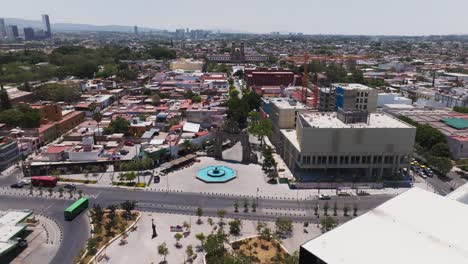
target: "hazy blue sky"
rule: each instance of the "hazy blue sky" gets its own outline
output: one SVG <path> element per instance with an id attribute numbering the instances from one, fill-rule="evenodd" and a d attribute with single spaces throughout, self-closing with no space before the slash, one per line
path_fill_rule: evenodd
<path id="1" fill-rule="evenodd" d="M 59 22 L 86 23 L 100 25 L 116 24 L 121 25 L 136 25 L 170 30 L 181 27 L 212 29 L 228 29 L 252 32 L 290 31 L 317 34 L 400 34 L 411 35 L 434 34 L 459 34 L 468 33 L 468 0 L 311 0 L 235 0 L 229 1 L 219 0 L 57 0 L 1 0 L 0 17 L 10 17 L 30 19 L 40 19 L 41 12 L 50 14 L 52 23 Z"/>

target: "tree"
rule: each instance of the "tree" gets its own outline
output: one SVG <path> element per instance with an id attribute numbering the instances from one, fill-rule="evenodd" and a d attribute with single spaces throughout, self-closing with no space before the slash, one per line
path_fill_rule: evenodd
<path id="1" fill-rule="evenodd" d="M 269 177 L 270 177 L 271 181 L 276 181 L 275 177 L 278 175 L 272 172 L 276 172 L 276 168 L 277 164 L 273 156 L 273 151 L 271 147 L 269 146 L 264 146 L 262 154 L 263 154 L 263 158 L 262 169 L 265 174 Z"/>
<path id="2" fill-rule="evenodd" d="M 328 216 L 328 212 L 329 206 L 328 202 L 326 203 L 325 203 L 323 208 L 324 212 L 325 215 Z"/>
<path id="3" fill-rule="evenodd" d="M 158 246 L 158 254 L 164 257 L 164 262 L 166 262 L 166 258 L 169 253 L 169 251 L 166 244 L 167 243 L 163 243 Z"/>
<path id="4" fill-rule="evenodd" d="M 260 233 L 260 237 L 265 240 L 270 241 L 273 237 L 273 235 L 271 229 L 268 227 L 266 227 L 262 229 Z"/>
<path id="5" fill-rule="evenodd" d="M 132 215 L 131 211 L 135 209 L 136 205 L 136 203 L 135 201 L 131 201 L 127 200 L 119 205 L 124 211 L 125 209 L 125 217 L 128 221 L 130 219 Z"/>
<path id="6" fill-rule="evenodd" d="M 429 153 L 433 156 L 445 158 L 449 158 L 451 157 L 451 153 L 449 147 L 446 143 L 440 142 L 432 146 Z"/>
<path id="7" fill-rule="evenodd" d="M 323 218 L 321 218 L 320 222 L 322 230 L 322 232 L 327 232 L 331 230 L 332 229 L 337 226 L 337 222 L 333 217 L 327 216 Z"/>
<path id="8" fill-rule="evenodd" d="M 357 204 L 354 204 L 353 207 L 353 216 L 357 216 L 357 213 L 358 209 Z"/>
<path id="9" fill-rule="evenodd" d="M 202 233 L 198 233 L 200 234 L 196 234 L 195 236 L 200 242 L 201 247 L 203 248 L 204 240 L 205 242 L 206 236 Z"/>
<path id="10" fill-rule="evenodd" d="M 35 128 L 40 126 L 41 117 L 38 111 L 25 104 L 20 104 L 14 108 L 5 110 L 0 113 L 0 122 L 8 125 L 14 127 L 31 128 Z"/>
<path id="11" fill-rule="evenodd" d="M 95 122 L 96 120 L 97 125 L 97 129 L 99 134 L 100 134 L 101 137 L 102 135 L 102 133 L 100 131 L 100 122 L 102 121 L 102 117 L 103 117 L 101 113 L 99 112 L 95 112 L 97 113 L 94 113 L 92 117 Z M 96 137 L 96 133 L 94 133 L 95 138 Z"/>
<path id="12" fill-rule="evenodd" d="M 161 100 L 161 98 L 159 94 L 155 94 L 151 96 L 152 104 L 155 105 L 159 105 L 159 104 Z"/>
<path id="13" fill-rule="evenodd" d="M 276 219 L 275 224 L 276 228 L 276 232 L 281 235 L 290 235 L 292 232 L 293 228 L 292 224 L 292 220 L 288 218 L 283 218 L 281 217 Z"/>
<path id="14" fill-rule="evenodd" d="M 417 126 L 416 137 L 416 142 L 424 148 L 429 149 L 436 144 L 441 142 L 445 143 L 446 139 L 444 135 L 438 130 L 434 128 L 427 124 L 423 124 L 425 125 L 419 125 Z"/>
<path id="15" fill-rule="evenodd" d="M 192 245 L 187 245 L 186 250 L 185 252 L 188 258 L 190 259 L 194 254 L 193 248 Z"/>
<path id="16" fill-rule="evenodd" d="M 175 240 L 176 238 L 176 242 L 175 246 L 178 248 L 179 248 L 181 247 L 180 242 L 180 241 L 183 237 L 184 236 L 180 233 L 176 233 L 174 236 Z"/>
<path id="17" fill-rule="evenodd" d="M 218 229 L 220 230 L 215 234 L 211 234 L 207 236 L 203 246 L 206 253 L 207 258 L 207 263 L 212 263 L 208 260 L 209 258 L 213 258 L 222 257 L 223 256 L 225 252 L 224 243 L 226 240 L 226 236 L 222 231 L 222 229 Z"/>
<path id="18" fill-rule="evenodd" d="M 58 189 L 58 191 L 60 195 L 61 198 L 63 195 L 64 189 L 65 188 L 61 187 Z"/>
<path id="19" fill-rule="evenodd" d="M 314 209 L 314 215 L 318 216 L 319 206 L 320 205 L 316 204 L 313 209 Z"/>
<path id="20" fill-rule="evenodd" d="M 54 83 L 52 84 L 46 84 L 36 87 L 33 92 L 33 99 L 36 101 L 47 101 L 62 102 L 73 103 L 78 101 L 81 97 L 80 88 L 76 85 L 70 85 L 58 84 Z"/>
<path id="21" fill-rule="evenodd" d="M 8 94 L 6 90 L 4 89 L 3 84 L 1 84 L 0 89 L 0 109 L 3 110 L 11 109 L 12 107 L 12 105 Z"/>
<path id="22" fill-rule="evenodd" d="M 112 120 L 108 127 L 105 129 L 105 133 L 107 134 L 120 133 L 128 134 L 129 133 L 130 123 L 129 121 L 122 117 L 117 117 L 116 119 Z"/>
<path id="23" fill-rule="evenodd" d="M 97 253 L 97 249 L 98 243 L 97 238 L 90 238 L 87 242 L 87 247 L 88 253 L 89 255 L 93 255 Z"/>
<path id="24" fill-rule="evenodd" d="M 252 210 L 252 212 L 256 212 L 257 205 L 255 201 L 252 201 L 252 206 L 251 204 Z"/>
<path id="25" fill-rule="evenodd" d="M 241 230 L 242 226 L 242 224 L 241 220 L 237 219 L 234 219 L 228 223 L 229 225 L 229 230 L 230 234 L 237 236 L 240 235 Z"/>
<path id="26" fill-rule="evenodd" d="M 79 189 L 81 190 L 78 190 L 79 197 L 81 198 L 83 193 L 83 190 Z"/>
<path id="27" fill-rule="evenodd" d="M 234 204 L 234 212 L 236 212 L 237 214 L 239 206 L 237 199 Z"/>
<path id="28" fill-rule="evenodd" d="M 343 214 L 344 216 L 348 216 L 349 208 L 346 204 L 343 208 Z"/>
<path id="29" fill-rule="evenodd" d="M 255 111 L 251 111 L 250 113 L 249 111 L 249 124 L 248 129 L 249 133 L 250 133 L 258 137 L 260 141 L 260 144 L 263 145 L 264 141 L 264 137 L 266 136 L 271 137 L 273 128 L 270 119 L 264 118 L 262 118 L 259 112 Z"/>
<path id="30" fill-rule="evenodd" d="M 337 212 L 338 208 L 336 200 L 333 206 L 333 215 L 336 216 L 337 216 Z"/>
<path id="31" fill-rule="evenodd" d="M 179 145 L 181 146 L 185 153 L 190 153 L 194 151 L 196 149 L 195 146 L 190 140 L 186 139 Z"/>
<path id="32" fill-rule="evenodd" d="M 282 263 L 285 264 L 299 264 L 299 254 L 296 250 L 292 255 L 285 255 L 283 260 Z"/>
<path id="33" fill-rule="evenodd" d="M 428 163 L 432 166 L 438 171 L 443 174 L 447 174 L 452 169 L 453 165 L 451 160 L 447 158 L 437 157 L 431 156 L 427 156 L 426 159 Z"/>
<path id="34" fill-rule="evenodd" d="M 266 227 L 266 223 L 264 222 L 258 221 L 256 227 L 257 234 L 260 235 L 263 229 L 264 228 Z"/>
<path id="35" fill-rule="evenodd" d="M 48 188 L 49 196 L 52 196 L 53 190 L 52 188 Z"/>
<path id="36" fill-rule="evenodd" d="M 224 224 L 223 220 L 226 213 L 227 212 L 223 209 L 221 209 L 217 211 L 217 215 L 220 219 L 220 225 L 223 225 Z"/>
<path id="37" fill-rule="evenodd" d="M 249 204 L 247 200 L 248 199 L 245 199 L 243 204 L 244 208 L 244 212 L 248 212 L 248 208 Z"/>
<path id="38" fill-rule="evenodd" d="M 207 221 L 210 226 L 213 226 L 214 223 L 212 218 L 208 218 Z"/>
<path id="39" fill-rule="evenodd" d="M 199 224 L 199 225 L 203 223 L 201 219 L 201 218 L 203 214 L 203 209 L 200 207 L 198 207 L 196 211 L 196 215 L 198 216 L 197 224 Z"/>

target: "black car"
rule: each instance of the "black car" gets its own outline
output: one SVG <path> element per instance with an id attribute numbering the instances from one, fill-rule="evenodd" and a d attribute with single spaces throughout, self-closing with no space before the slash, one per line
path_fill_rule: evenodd
<path id="1" fill-rule="evenodd" d="M 65 184 L 64 187 L 65 189 L 69 189 L 73 190 L 76 189 L 76 185 L 74 184 Z"/>
<path id="2" fill-rule="evenodd" d="M 19 188 L 17 189 L 22 188 L 24 187 L 24 184 L 22 183 L 16 183 L 14 184 L 13 184 L 9 187 L 14 188 Z"/>

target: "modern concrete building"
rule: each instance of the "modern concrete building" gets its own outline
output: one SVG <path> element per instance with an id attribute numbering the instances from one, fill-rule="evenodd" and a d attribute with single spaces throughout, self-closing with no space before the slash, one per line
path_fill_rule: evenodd
<path id="1" fill-rule="evenodd" d="M 335 111 L 336 107 L 336 95 L 334 87 L 325 87 L 319 89 L 318 105 L 317 106 L 319 111 L 323 111 L 326 112 L 331 111 Z"/>
<path id="2" fill-rule="evenodd" d="M 372 210 L 300 246 L 300 264 L 393 264 L 397 263 L 412 264 L 420 263 L 431 264 L 449 263 L 454 264 L 467 264 L 468 238 L 464 231 L 468 218 L 468 205 L 418 188 L 413 188 L 386 202 Z M 442 224 L 446 219 L 450 219 L 450 223 Z"/>
<path id="3" fill-rule="evenodd" d="M 378 90 L 369 87 L 361 84 L 331 84 L 332 88 L 334 88 L 336 95 L 335 109 L 338 110 L 338 108 L 347 109 L 352 109 L 363 110 L 367 111 L 372 112 L 376 111 L 377 105 Z"/>
<path id="4" fill-rule="evenodd" d="M 49 15 L 45 14 L 42 15 L 42 20 L 43 28 L 45 32 L 45 37 L 48 38 L 52 38 L 52 33 L 50 24 Z"/>
<path id="5" fill-rule="evenodd" d="M 7 211 L 0 211 L 0 256 L 3 256 L 15 249 L 18 245 L 18 237 L 23 234 L 27 227 L 27 225 L 22 223 L 24 220 L 32 215 L 32 211 L 28 210 L 20 211 L 22 210 L 9 210 Z"/>
<path id="6" fill-rule="evenodd" d="M 303 181 L 333 181 L 337 178 L 347 181 L 354 181 L 358 180 L 372 182 L 391 178 L 399 173 L 404 168 L 408 168 L 413 151 L 416 128 L 388 115 L 381 113 L 371 113 L 361 110 L 346 111 L 341 109 L 337 112 L 330 113 L 320 112 L 306 112 L 296 113 L 296 124 L 295 129 L 291 129 L 290 119 L 286 129 L 280 128 L 279 146 L 283 146 L 278 151 L 294 174 Z"/>
<path id="7" fill-rule="evenodd" d="M 0 137 L 0 171 L 4 170 L 18 161 L 20 153 L 18 146 L 18 145 L 15 141 L 10 138 L 4 137 Z"/>
<path id="8" fill-rule="evenodd" d="M 6 29 L 6 33 L 8 41 L 16 41 L 19 35 L 18 28 L 16 25 L 8 25 Z"/>
<path id="9" fill-rule="evenodd" d="M 296 123 L 297 113 L 300 111 L 306 111 L 307 109 L 305 105 L 292 99 L 282 98 L 271 98 L 268 103 L 269 107 L 269 117 L 272 123 L 273 128 L 272 139 L 272 143 L 275 144 L 278 149 L 282 149 L 282 145 L 279 144 L 280 134 L 281 129 L 293 129 L 296 127 Z"/>
<path id="10" fill-rule="evenodd" d="M 24 40 L 28 41 L 36 39 L 35 38 L 35 36 L 34 29 L 30 27 L 27 27 L 23 29 L 24 33 Z"/>
<path id="11" fill-rule="evenodd" d="M 0 40 L 2 40 L 6 37 L 6 33 L 5 20 L 2 18 L 0 18 Z"/>

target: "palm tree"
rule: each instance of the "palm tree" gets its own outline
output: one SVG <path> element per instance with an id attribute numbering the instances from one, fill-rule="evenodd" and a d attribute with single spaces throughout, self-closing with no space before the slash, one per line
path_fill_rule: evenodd
<path id="1" fill-rule="evenodd" d="M 237 199 L 234 204 L 234 212 L 236 212 L 237 214 L 239 205 L 237 201 Z"/>
<path id="2" fill-rule="evenodd" d="M 337 212 L 338 208 L 337 203 L 335 200 L 333 207 L 333 215 L 336 216 L 337 216 Z"/>
<path id="3" fill-rule="evenodd" d="M 78 190 L 79 197 L 81 198 L 83 193 L 84 192 L 80 189 L 81 190 Z"/>
<path id="4" fill-rule="evenodd" d="M 166 262 L 166 257 L 169 253 L 169 251 L 167 247 L 166 243 L 163 243 L 158 246 L 158 254 L 164 257 L 164 262 Z"/>
<path id="5" fill-rule="evenodd" d="M 198 225 L 202 224 L 201 216 L 203 215 L 203 209 L 200 207 L 198 207 L 196 211 L 196 215 L 198 216 L 197 224 L 200 224 Z"/>
<path id="6" fill-rule="evenodd" d="M 348 214 L 349 208 L 346 204 L 343 209 L 343 212 L 344 216 L 348 216 Z"/>
<path id="7" fill-rule="evenodd" d="M 358 209 L 357 204 L 354 204 L 353 209 L 353 216 L 357 216 L 357 213 Z"/>
<path id="8" fill-rule="evenodd" d="M 49 196 L 52 196 L 53 191 L 52 188 L 48 188 Z"/>
<path id="9" fill-rule="evenodd" d="M 64 190 L 61 186 L 58 190 L 58 191 L 60 195 L 61 198 L 63 195 Z"/>
<path id="10" fill-rule="evenodd" d="M 95 112 L 97 113 L 94 113 L 92 117 L 95 122 L 96 120 L 97 124 L 97 129 L 99 133 L 100 128 L 99 125 L 102 119 L 102 114 L 99 112 Z M 96 134 L 94 131 L 94 136 L 96 139 Z M 97 144 L 97 139 L 96 142 Z M 101 134 L 100 135 L 101 137 Z"/>
<path id="11" fill-rule="evenodd" d="M 181 146 L 184 151 L 185 154 L 193 151 L 195 147 L 193 143 L 189 140 L 187 139 L 183 141 L 180 146 Z"/>

